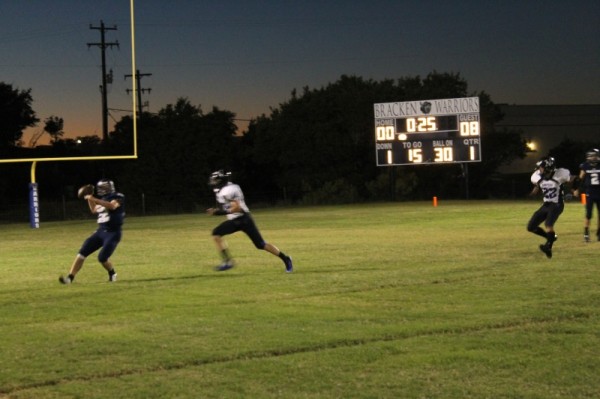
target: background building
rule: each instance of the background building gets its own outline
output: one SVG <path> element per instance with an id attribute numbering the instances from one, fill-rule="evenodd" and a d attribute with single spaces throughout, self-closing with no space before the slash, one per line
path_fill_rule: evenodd
<path id="1" fill-rule="evenodd" d="M 501 109 L 505 116 L 503 120 L 495 126 L 499 129 L 505 128 L 521 130 L 523 138 L 527 140 L 532 150 L 525 159 L 515 161 L 508 165 L 501 168 L 500 173 L 508 174 L 530 173 L 539 159 L 547 155 L 549 151 L 567 139 L 577 142 L 595 143 L 595 145 L 600 145 L 600 104 L 584 105 L 513 105 L 501 104 Z M 580 154 L 583 162 L 584 154 Z"/>

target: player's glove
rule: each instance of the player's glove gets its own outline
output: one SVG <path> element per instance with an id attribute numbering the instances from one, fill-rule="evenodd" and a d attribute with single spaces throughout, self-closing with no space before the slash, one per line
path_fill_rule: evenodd
<path id="1" fill-rule="evenodd" d="M 79 188 L 78 193 L 78 198 L 83 199 L 84 199 L 86 195 L 93 195 L 94 191 L 94 186 L 90 184 L 88 184 Z"/>

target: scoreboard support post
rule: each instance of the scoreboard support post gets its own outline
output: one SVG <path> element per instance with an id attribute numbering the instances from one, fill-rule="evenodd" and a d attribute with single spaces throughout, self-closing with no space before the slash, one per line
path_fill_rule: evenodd
<path id="1" fill-rule="evenodd" d="M 396 170 L 394 167 L 390 167 L 392 168 L 389 168 L 389 177 L 388 175 L 389 181 L 389 189 L 390 201 L 395 201 L 396 199 Z"/>
<path id="2" fill-rule="evenodd" d="M 470 198 L 469 189 L 469 176 L 468 163 L 461 163 L 462 174 L 464 179 L 465 187 L 465 199 L 469 199 Z"/>

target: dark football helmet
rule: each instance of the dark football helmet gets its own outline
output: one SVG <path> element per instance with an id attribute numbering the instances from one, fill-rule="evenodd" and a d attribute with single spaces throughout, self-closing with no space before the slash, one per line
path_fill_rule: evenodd
<path id="1" fill-rule="evenodd" d="M 230 178 L 231 174 L 230 172 L 224 172 L 223 170 L 219 170 L 214 172 L 210 175 L 208 185 L 214 189 L 220 189 L 228 183 Z"/>
<path id="2" fill-rule="evenodd" d="M 536 163 L 536 170 L 543 168 L 542 174 L 547 177 L 553 174 L 556 168 L 555 158 L 551 157 L 546 157 Z"/>
<path id="3" fill-rule="evenodd" d="M 586 154 L 586 160 L 590 165 L 595 167 L 600 161 L 600 150 L 596 149 L 590 149 Z"/>
<path id="4" fill-rule="evenodd" d="M 97 182 L 96 187 L 96 192 L 99 197 L 102 197 L 115 192 L 115 187 L 114 182 L 108 179 L 102 179 Z"/>

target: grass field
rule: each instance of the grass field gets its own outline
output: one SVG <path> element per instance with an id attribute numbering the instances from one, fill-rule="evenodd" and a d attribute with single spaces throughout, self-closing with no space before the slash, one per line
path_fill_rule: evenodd
<path id="1" fill-rule="evenodd" d="M 239 265 L 221 274 L 212 270 L 219 260 L 209 232 L 220 219 L 199 215 L 128 218 L 123 241 L 113 258 L 120 280 L 108 284 L 106 273 L 93 257 L 89 259 L 73 285 L 61 286 L 56 279 L 67 271 L 83 239 L 94 229 L 95 220 L 49 223 L 34 231 L 26 225 L 0 225 L 1 278 L 0 283 L 0 396 L 15 398 L 542 398 L 600 398 L 600 242 L 582 243 L 583 207 L 578 203 L 568 203 L 556 227 L 559 237 L 552 260 L 537 249 L 542 240 L 524 229 L 528 219 L 540 201 L 507 202 L 476 201 L 442 202 L 435 208 L 429 203 L 370 204 L 334 207 L 282 208 L 255 211 L 255 218 L 266 239 L 294 257 L 295 273 L 286 274 L 281 260 L 256 249 L 243 234 L 227 239 Z"/>

